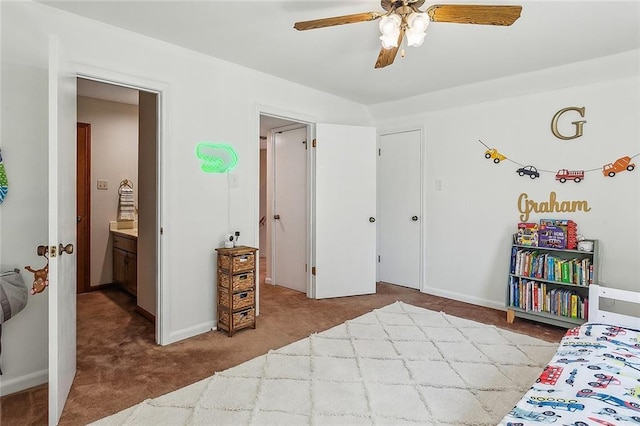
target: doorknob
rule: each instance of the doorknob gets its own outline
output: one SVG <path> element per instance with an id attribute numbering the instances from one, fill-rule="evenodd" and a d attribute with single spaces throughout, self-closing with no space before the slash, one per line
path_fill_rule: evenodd
<path id="1" fill-rule="evenodd" d="M 412 216 L 411 220 L 414 221 L 418 221 L 418 216 L 414 216 L 416 215 Z"/>
<path id="2" fill-rule="evenodd" d="M 77 223 L 80 223 L 82 221 L 82 217 L 81 216 L 77 216 Z"/>
<path id="3" fill-rule="evenodd" d="M 281 215 L 278 214 L 274 215 L 274 219 L 277 220 L 281 219 L 280 218 L 280 216 Z"/>
<path id="4" fill-rule="evenodd" d="M 59 252 L 61 256 L 63 253 L 72 254 L 74 250 L 74 248 L 73 244 L 68 244 L 65 246 L 62 245 L 64 244 L 59 244 Z"/>

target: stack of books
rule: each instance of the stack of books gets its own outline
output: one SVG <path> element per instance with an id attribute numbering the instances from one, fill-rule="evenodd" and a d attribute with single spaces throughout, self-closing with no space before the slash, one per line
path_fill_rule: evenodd
<path id="1" fill-rule="evenodd" d="M 520 245 L 560 249 L 568 249 L 575 250 L 577 247 L 577 225 L 575 221 L 564 219 L 541 219 L 539 223 L 518 223 L 518 231 L 516 235 L 516 243 Z"/>

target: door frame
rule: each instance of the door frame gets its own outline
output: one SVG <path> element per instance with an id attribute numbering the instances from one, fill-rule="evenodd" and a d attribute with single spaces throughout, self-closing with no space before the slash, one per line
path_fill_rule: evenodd
<path id="1" fill-rule="evenodd" d="M 166 277 L 167 268 L 162 266 L 169 264 L 168 255 L 163 249 L 163 218 L 166 217 L 167 207 L 164 202 L 166 198 L 165 188 L 167 188 L 165 171 L 169 165 L 164 153 L 167 149 L 167 106 L 169 102 L 169 86 L 165 83 L 142 77 L 79 63 L 75 63 L 76 77 L 152 93 L 157 94 L 157 139 L 156 143 L 157 155 L 157 176 L 156 191 L 157 195 L 156 214 L 159 230 L 156 236 L 157 255 L 156 260 L 156 328 L 155 339 L 157 344 L 164 345 L 171 343 L 169 321 L 170 303 L 168 295 L 170 294 L 169 281 Z"/>
<path id="2" fill-rule="evenodd" d="M 378 130 L 378 148 L 380 136 L 417 131 L 420 132 L 420 205 L 420 263 L 419 284 L 418 291 L 424 292 L 426 280 L 428 251 L 427 253 L 427 231 L 426 226 L 428 218 L 427 192 L 428 188 L 427 184 L 428 174 L 426 168 L 429 156 L 429 148 L 425 140 L 426 128 L 424 125 L 410 125 L 405 127 L 393 128 Z M 379 282 L 379 264 L 376 270 L 376 277 Z M 379 239 L 380 233 L 377 233 L 377 244 L 380 248 L 380 243 Z"/>
<path id="3" fill-rule="evenodd" d="M 379 150 L 381 147 L 381 137 L 414 132 L 419 132 L 419 174 L 418 178 L 419 186 L 419 198 L 418 202 L 419 210 L 419 228 L 418 257 L 419 261 L 418 268 L 418 290 L 422 291 L 424 280 L 425 265 L 424 258 L 424 249 L 426 240 L 425 235 L 425 225 L 424 214 L 425 210 L 424 205 L 425 197 L 424 193 L 425 189 L 424 179 L 426 174 L 424 170 L 424 162 L 425 147 L 423 141 L 424 130 L 420 127 L 414 128 L 405 128 L 401 130 L 385 131 L 378 132 L 377 145 Z M 378 255 L 381 251 L 382 243 L 380 239 L 382 232 L 377 232 L 377 241 Z M 378 262 L 376 270 L 377 281 L 380 281 L 380 263 Z M 377 215 L 382 218 L 380 214 L 380 198 L 377 197 Z M 384 220 L 381 220 L 378 224 L 378 231 Z M 378 164 L 380 161 L 380 156 L 378 156 Z"/>
<path id="4" fill-rule="evenodd" d="M 91 266 L 91 231 L 90 233 L 91 225 L 91 123 L 77 122 L 76 128 L 81 127 L 85 129 L 86 137 L 83 141 L 77 140 L 76 144 L 77 154 L 76 176 L 77 180 L 76 185 L 76 190 L 77 210 L 83 204 L 85 214 L 83 218 L 84 226 L 84 230 L 83 234 L 77 233 L 76 238 L 77 267 L 78 271 L 77 277 L 77 294 L 87 292 L 90 288 Z M 84 169 L 84 173 L 79 174 L 80 165 Z M 80 201 L 79 194 L 83 194 L 82 203 Z M 84 258 L 83 262 L 80 258 L 80 252 Z M 81 271 L 83 276 L 80 280 Z M 83 155 L 79 155 L 82 151 Z"/>
<path id="5" fill-rule="evenodd" d="M 316 118 L 311 116 L 285 110 L 268 105 L 254 104 L 254 144 L 253 148 L 255 165 L 253 169 L 254 173 L 253 179 L 254 187 L 254 209 L 253 213 L 254 233 L 256 240 L 256 245 L 259 246 L 260 193 L 260 117 L 264 115 L 295 122 L 307 126 L 307 139 L 308 143 L 307 158 L 307 184 L 309 197 L 307 197 L 307 249 L 306 262 L 308 266 L 307 271 L 307 297 L 315 299 L 315 284 L 311 277 L 311 267 L 314 254 L 312 245 L 313 237 L 313 225 L 312 221 L 313 201 L 312 193 L 313 189 L 313 158 L 312 151 L 309 146 L 314 137 Z M 256 297 L 256 315 L 260 314 L 260 286 L 257 286 Z M 267 199 L 267 209 L 272 210 L 272 204 Z M 255 273 L 260 276 L 259 264 Z M 268 136 L 267 142 L 269 146 L 272 142 Z M 267 221 L 267 226 L 270 227 L 270 221 Z M 269 227 L 266 234 L 270 235 Z M 267 175 L 267 182 L 271 181 Z M 269 166 L 269 157 L 266 162 Z"/>
<path id="6" fill-rule="evenodd" d="M 311 151 L 310 125 L 305 123 L 297 122 L 297 123 L 285 126 L 270 129 L 267 138 L 267 191 L 270 196 L 267 200 L 267 234 L 269 239 L 270 253 L 270 257 L 269 261 L 272 274 L 271 278 L 276 282 L 277 272 L 275 267 L 276 243 L 274 236 L 273 225 L 273 216 L 275 212 L 276 204 L 275 194 L 277 190 L 275 183 L 276 162 L 275 161 L 274 148 L 275 134 L 283 132 L 305 128 L 307 141 L 305 173 L 307 181 L 306 190 L 305 217 L 306 215 L 305 228 L 305 248 L 306 252 L 305 256 L 307 268 L 305 275 L 305 285 L 307 297 L 310 297 L 310 272 L 311 268 L 310 257 L 310 249 L 311 245 L 309 228 L 311 224 L 310 218 L 311 214 L 309 209 L 310 205 L 309 200 L 312 194 L 309 182 L 309 171 Z"/>

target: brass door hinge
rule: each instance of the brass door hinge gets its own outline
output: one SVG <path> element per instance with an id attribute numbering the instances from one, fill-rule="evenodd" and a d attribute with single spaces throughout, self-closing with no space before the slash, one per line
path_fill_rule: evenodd
<path id="1" fill-rule="evenodd" d="M 315 148 L 316 146 L 316 139 L 313 139 L 312 143 L 312 147 Z"/>
<path id="2" fill-rule="evenodd" d="M 311 269 L 312 276 L 313 274 L 315 277 L 316 273 L 316 268 L 314 265 Z"/>

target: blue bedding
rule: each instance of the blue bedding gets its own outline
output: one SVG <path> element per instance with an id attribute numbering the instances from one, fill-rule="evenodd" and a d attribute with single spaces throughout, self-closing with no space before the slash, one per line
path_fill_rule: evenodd
<path id="1" fill-rule="evenodd" d="M 502 420 L 499 425 L 504 426 L 517 426 L 551 424 L 572 426 L 623 425 L 640 425 L 640 331 L 631 329 L 601 324 L 588 323 L 568 331 L 562 339 L 557 352 L 530 389 L 509 413 Z"/>

